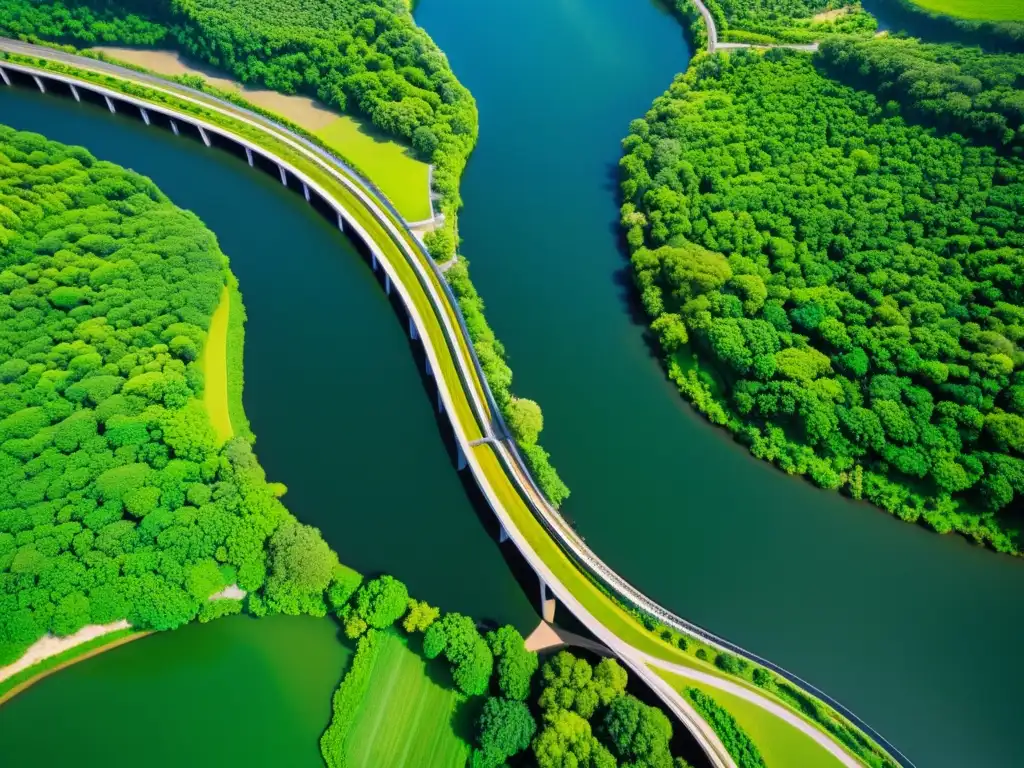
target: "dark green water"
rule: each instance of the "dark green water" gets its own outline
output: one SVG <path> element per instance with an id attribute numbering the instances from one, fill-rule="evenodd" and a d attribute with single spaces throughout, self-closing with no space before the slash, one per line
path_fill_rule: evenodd
<path id="1" fill-rule="evenodd" d="M 330 716 L 330 699 L 352 652 L 337 640 L 337 626 L 329 620 L 306 617 L 275 617 L 259 620 L 238 616 L 203 625 L 190 625 L 176 631 L 149 636 L 61 671 L 20 694 L 0 711 L 0 763 L 9 768 L 34 768 L 42 766 L 81 766 L 177 768 L 188 765 L 316 768 L 323 765 L 317 741 Z"/>
<path id="2" fill-rule="evenodd" d="M 517 393 L 540 401 L 546 414 L 543 441 L 574 494 L 565 507 L 597 553 L 642 589 L 679 613 L 795 671 L 839 699 L 887 736 L 919 766 L 1020 766 L 1017 703 L 1024 679 L 1019 650 L 1024 633 L 1024 564 L 902 523 L 876 510 L 815 489 L 758 462 L 694 414 L 669 384 L 644 343 L 618 241 L 615 169 L 626 128 L 688 63 L 678 23 L 646 0 L 521 0 L 515 3 L 483 3 L 476 0 L 420 0 L 416 14 L 479 103 L 482 135 L 463 180 L 460 230 L 489 319 L 510 353 Z"/>

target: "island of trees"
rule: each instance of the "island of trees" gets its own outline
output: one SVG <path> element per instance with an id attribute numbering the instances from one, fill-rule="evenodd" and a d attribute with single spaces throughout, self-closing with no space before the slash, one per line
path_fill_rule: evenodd
<path id="1" fill-rule="evenodd" d="M 817 55 L 780 49 L 701 56 L 629 131 L 622 161 L 622 217 L 638 286 L 671 375 L 685 395 L 714 422 L 725 426 L 756 455 L 822 486 L 867 499 L 908 521 L 922 520 L 940 532 L 958 530 L 1005 553 L 1020 551 L 1015 515 L 1024 491 L 1024 168 L 1022 158 L 1021 57 L 908 40 L 840 38 L 826 39 Z"/>

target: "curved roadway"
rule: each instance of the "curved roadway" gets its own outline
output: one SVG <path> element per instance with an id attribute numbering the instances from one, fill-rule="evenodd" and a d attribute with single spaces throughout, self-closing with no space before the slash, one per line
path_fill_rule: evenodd
<path id="1" fill-rule="evenodd" d="M 72 65 L 145 83 L 152 89 L 253 127 L 296 153 L 346 188 L 397 244 L 428 295 L 435 323 L 440 325 L 478 424 L 466 425 L 459 416 L 459 404 L 444 376 L 437 375 L 439 400 L 450 415 L 457 442 L 477 482 L 506 532 L 532 567 L 568 609 L 638 675 L 689 728 L 716 768 L 732 768 L 736 765 L 710 727 L 696 714 L 689 702 L 651 669 L 651 665 L 739 695 L 781 718 L 818 741 L 843 764 L 852 767 L 863 765 L 824 733 L 753 689 L 661 659 L 640 649 L 598 619 L 543 558 L 510 512 L 508 493 L 495 482 L 490 452 L 494 450 L 507 475 L 545 530 L 574 562 L 623 600 L 655 616 L 667 624 L 719 648 L 741 654 L 770 667 L 812 690 L 863 727 L 857 719 L 812 687 L 767 662 L 683 620 L 643 595 L 596 557 L 547 502 L 531 478 L 507 430 L 484 379 L 453 296 L 435 264 L 403 225 L 395 226 L 393 207 L 365 191 L 353 178 L 359 178 L 340 161 L 293 132 L 245 109 L 219 101 L 205 94 L 112 65 L 14 41 L 0 40 L 0 49 L 62 61 Z M 239 135 L 163 105 L 146 101 L 80 79 L 4 61 L 0 65 L 67 82 L 192 124 L 225 137 L 279 164 L 333 206 L 348 226 L 360 235 L 399 293 L 419 334 L 432 371 L 442 371 L 447 349 L 439 350 L 427 329 L 431 327 L 403 279 L 399 269 L 338 199 L 300 169 Z M 695 0 L 709 23 L 709 48 L 715 39 L 713 21 L 700 0 Z M 865 728 L 895 755 L 903 757 L 877 734 Z M 479 445 L 478 426 L 488 441 Z M 589 592 L 588 605 L 598 608 Z M 905 758 L 899 762 L 912 766 Z"/>

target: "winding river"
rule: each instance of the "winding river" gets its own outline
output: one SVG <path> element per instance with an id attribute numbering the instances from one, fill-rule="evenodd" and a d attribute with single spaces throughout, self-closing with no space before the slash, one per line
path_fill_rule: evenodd
<path id="1" fill-rule="evenodd" d="M 810 679 L 874 725 L 920 766 L 1017 765 L 1016 694 L 1024 685 L 1016 649 L 1024 631 L 1024 564 L 893 520 L 881 512 L 814 489 L 759 462 L 692 413 L 670 385 L 645 342 L 617 232 L 616 163 L 625 129 L 689 62 L 679 26 L 657 3 L 637 0 L 527 0 L 505 5 L 467 0 L 420 0 L 416 17 L 444 50 L 481 107 L 481 140 L 464 177 L 461 234 L 492 324 L 509 351 L 518 393 L 541 402 L 547 419 L 543 440 L 573 493 L 564 510 L 606 562 L 668 607 Z M 319 525 L 344 561 L 367 571 L 389 570 L 409 582 L 414 592 L 444 607 L 529 627 L 536 619 L 529 592 L 520 589 L 452 466 L 403 332 L 361 261 L 341 253 L 344 242 L 294 195 L 228 157 L 86 106 L 27 92 L 0 91 L 0 121 L 76 144 L 150 176 L 175 202 L 198 213 L 217 234 L 240 281 L 248 309 L 245 403 L 268 474 L 292 488 L 284 500 L 301 519 Z M 271 624 L 238 619 L 141 641 L 56 675 L 3 707 L 0 755 L 43 728 L 40 712 L 58 705 L 62 723 L 81 712 L 64 704 L 87 689 L 111 702 L 108 717 L 137 715 L 142 688 L 153 722 L 184 723 L 183 706 L 222 725 L 205 738 L 244 741 L 251 731 L 231 729 L 232 714 L 198 682 L 188 703 L 162 669 L 206 677 L 202 666 L 189 666 L 200 636 L 248 645 L 259 666 L 224 654 L 217 678 L 249 687 L 249 707 L 325 706 L 345 656 L 332 631 L 318 630 L 297 643 L 283 618 Z M 132 666 L 142 682 L 116 697 L 100 672 L 145 652 L 152 669 Z M 282 724 L 295 740 L 321 728 L 326 714 L 313 724 Z M 75 729 L 79 741 L 118 737 L 101 729 Z M 273 750 L 246 764 L 273 764 Z M 202 765 L 234 764 L 221 753 Z"/>

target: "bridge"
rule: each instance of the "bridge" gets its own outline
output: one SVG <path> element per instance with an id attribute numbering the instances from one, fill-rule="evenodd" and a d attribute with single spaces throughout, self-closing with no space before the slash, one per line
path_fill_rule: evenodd
<path id="1" fill-rule="evenodd" d="M 850 711 L 797 676 L 673 614 L 639 591 L 597 557 L 549 503 L 534 482 L 493 399 L 455 299 L 440 269 L 387 200 L 342 161 L 302 136 L 254 112 L 183 86 L 103 62 L 0 38 L 0 50 L 35 59 L 31 64 L 0 58 L 0 85 L 22 85 L 99 104 L 113 113 L 130 115 L 150 126 L 194 135 L 210 148 L 223 149 L 245 159 L 251 167 L 273 174 L 336 224 L 369 263 L 388 296 L 408 318 L 410 337 L 422 345 L 427 373 L 436 382 L 438 409 L 447 415 L 454 435 L 459 469 L 469 470 L 498 520 L 501 542 L 510 541 L 538 576 L 542 616 L 552 621 L 556 600 L 570 610 L 587 630 L 652 690 L 691 733 L 715 768 L 735 768 L 735 763 L 714 732 L 680 693 L 655 672 L 657 668 L 740 696 L 787 721 L 852 768 L 863 765 L 826 734 L 751 687 L 695 668 L 690 658 L 647 633 L 622 605 L 645 614 L 718 650 L 737 654 L 772 670 L 822 700 L 870 736 L 906 768 L 914 764 Z M 130 94 L 116 88 L 129 84 Z"/>

